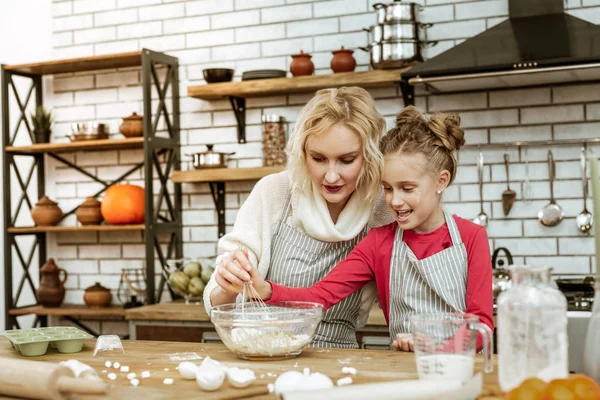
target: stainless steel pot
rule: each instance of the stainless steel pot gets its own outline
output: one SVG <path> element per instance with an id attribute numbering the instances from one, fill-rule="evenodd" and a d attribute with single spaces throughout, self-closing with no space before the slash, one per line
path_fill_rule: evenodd
<path id="1" fill-rule="evenodd" d="M 432 24 L 418 24 L 406 22 L 389 22 L 382 25 L 375 25 L 362 29 L 369 33 L 368 38 L 368 43 L 377 43 L 383 41 L 416 40 L 427 41 L 426 29 L 432 26 Z"/>
<path id="2" fill-rule="evenodd" d="M 393 21 L 396 22 L 400 21 L 411 22 L 420 22 L 420 12 L 423 8 L 420 4 L 408 2 L 398 2 L 385 4 L 383 3 L 377 3 L 373 4 L 373 8 L 377 11 L 377 23 L 382 24 Z"/>
<path id="3" fill-rule="evenodd" d="M 207 144 L 207 152 L 200 152 L 192 154 L 186 154 L 192 158 L 192 162 L 195 169 L 218 168 L 222 168 L 227 167 L 227 163 L 229 156 L 235 154 L 235 152 L 228 153 L 220 152 L 213 151 L 213 144 Z"/>
<path id="4" fill-rule="evenodd" d="M 370 52 L 370 60 L 371 66 L 375 69 L 384 69 L 401 68 L 415 61 L 424 61 L 422 53 L 422 49 L 427 46 L 433 46 L 438 42 L 421 42 L 413 40 L 411 41 L 383 41 L 380 43 L 373 43 L 366 48 L 360 48 L 364 51 Z"/>

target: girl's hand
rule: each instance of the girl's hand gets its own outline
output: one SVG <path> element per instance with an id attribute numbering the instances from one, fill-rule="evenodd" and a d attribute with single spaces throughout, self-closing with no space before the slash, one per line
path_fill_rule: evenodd
<path id="1" fill-rule="evenodd" d="M 236 295 L 242 292 L 243 288 L 243 282 L 252 280 L 249 272 L 254 269 L 256 275 L 258 275 L 258 271 L 251 264 L 248 257 L 248 250 L 246 249 L 242 250 L 238 249 L 223 257 L 220 264 L 215 271 L 215 280 L 220 287 L 227 293 Z"/>
<path id="2" fill-rule="evenodd" d="M 396 350 L 410 352 L 414 352 L 414 347 L 413 338 L 412 334 L 397 334 L 396 339 L 393 343 L 393 348 Z"/>

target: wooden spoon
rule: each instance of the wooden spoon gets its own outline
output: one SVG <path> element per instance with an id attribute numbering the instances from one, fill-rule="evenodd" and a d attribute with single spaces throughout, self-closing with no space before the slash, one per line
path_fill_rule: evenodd
<path id="1" fill-rule="evenodd" d="M 502 203 L 504 215 L 507 216 L 509 213 L 516 199 L 516 192 L 510 189 L 509 172 L 509 157 L 508 153 L 504 153 L 504 160 L 505 164 L 507 179 L 507 188 L 502 194 Z"/>

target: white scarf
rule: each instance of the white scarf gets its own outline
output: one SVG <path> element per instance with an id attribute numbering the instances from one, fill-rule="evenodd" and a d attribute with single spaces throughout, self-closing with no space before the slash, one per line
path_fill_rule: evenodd
<path id="1" fill-rule="evenodd" d="M 336 223 L 334 224 L 330 215 L 325 198 L 320 193 L 317 187 L 312 183 L 312 190 L 306 191 L 305 195 L 300 189 L 294 189 L 292 193 L 292 205 L 293 213 L 292 222 L 293 226 L 302 230 L 309 236 L 320 241 L 331 242 L 336 242 L 350 240 L 354 238 L 360 233 L 367 223 L 373 210 L 373 204 L 364 200 L 355 191 L 351 196 L 346 205 L 340 214 Z"/>

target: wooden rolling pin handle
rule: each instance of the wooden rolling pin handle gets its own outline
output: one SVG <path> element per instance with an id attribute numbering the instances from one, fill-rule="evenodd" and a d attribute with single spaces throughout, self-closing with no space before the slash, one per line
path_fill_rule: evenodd
<path id="1" fill-rule="evenodd" d="M 107 385 L 103 382 L 99 380 L 85 379 L 66 377 L 60 377 L 57 382 L 57 386 L 58 390 L 62 393 L 92 394 L 105 394 L 107 391 Z"/>

